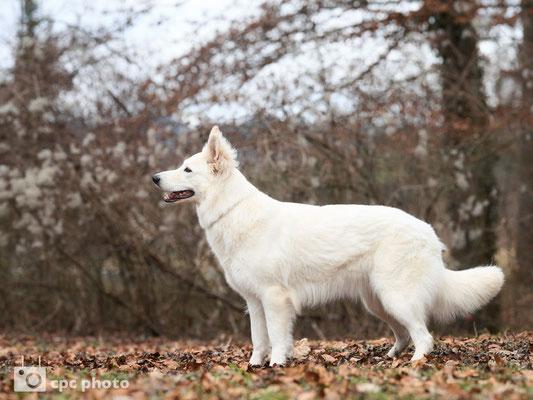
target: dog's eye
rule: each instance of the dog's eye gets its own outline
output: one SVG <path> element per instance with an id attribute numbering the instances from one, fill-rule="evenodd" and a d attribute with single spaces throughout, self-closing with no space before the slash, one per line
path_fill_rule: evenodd
<path id="1" fill-rule="evenodd" d="M 191 173 L 193 171 L 188 167 L 187 167 L 183 170 L 187 173 Z"/>

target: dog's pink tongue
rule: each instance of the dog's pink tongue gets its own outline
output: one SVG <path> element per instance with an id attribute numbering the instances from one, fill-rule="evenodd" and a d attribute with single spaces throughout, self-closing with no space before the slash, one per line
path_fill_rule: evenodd
<path id="1" fill-rule="evenodd" d="M 171 201 L 174 200 L 174 196 L 175 197 L 173 192 L 169 192 L 171 193 L 164 193 L 163 198 L 163 200 L 167 201 Z"/>

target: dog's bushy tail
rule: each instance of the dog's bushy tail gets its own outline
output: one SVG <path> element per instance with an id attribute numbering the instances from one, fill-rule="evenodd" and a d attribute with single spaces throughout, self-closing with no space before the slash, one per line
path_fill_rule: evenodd
<path id="1" fill-rule="evenodd" d="M 444 275 L 444 284 L 441 286 L 433 312 L 433 316 L 437 321 L 444 322 L 450 321 L 457 317 L 467 315 L 482 307 L 498 294 L 504 282 L 504 275 L 500 267 L 494 266 L 483 266 L 459 271 L 450 270 L 446 269 Z"/>

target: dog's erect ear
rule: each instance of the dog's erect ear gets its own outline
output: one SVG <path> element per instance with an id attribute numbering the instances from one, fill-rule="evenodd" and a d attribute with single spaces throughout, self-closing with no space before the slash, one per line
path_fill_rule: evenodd
<path id="1" fill-rule="evenodd" d="M 216 174 L 221 174 L 229 170 L 238 166 L 237 159 L 237 153 L 226 138 L 222 134 L 217 125 L 212 128 L 207 144 L 205 146 L 203 151 L 206 153 L 207 159 L 213 173 Z"/>

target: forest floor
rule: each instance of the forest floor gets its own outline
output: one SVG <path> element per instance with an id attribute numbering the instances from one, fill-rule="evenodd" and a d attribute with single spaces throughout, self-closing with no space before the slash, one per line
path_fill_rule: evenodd
<path id="1" fill-rule="evenodd" d="M 401 358 L 390 360 L 385 355 L 392 343 L 390 338 L 376 340 L 316 341 L 300 340 L 296 342 L 294 360 L 285 368 L 250 368 L 246 365 L 252 348 L 249 344 L 226 342 L 173 341 L 162 339 L 137 340 L 113 338 L 68 338 L 51 336 L 39 338 L 26 336 L 0 335 L 0 398 L 11 399 L 21 398 L 21 393 L 14 393 L 14 368 L 19 367 L 23 355 L 26 366 L 37 365 L 39 356 L 47 374 L 45 394 L 39 394 L 39 398 L 80 398 L 149 399 L 166 398 L 191 399 L 199 398 L 216 399 L 313 399 L 317 398 L 340 399 L 435 398 L 458 399 L 533 399 L 533 332 L 494 336 L 484 335 L 474 338 L 441 337 L 436 340 L 435 351 L 424 360 L 414 363 L 409 362 L 411 351 L 405 352 Z M 116 386 L 109 389 L 98 388 L 98 384 Z M 37 399 L 37 393 L 28 395 Z"/>

